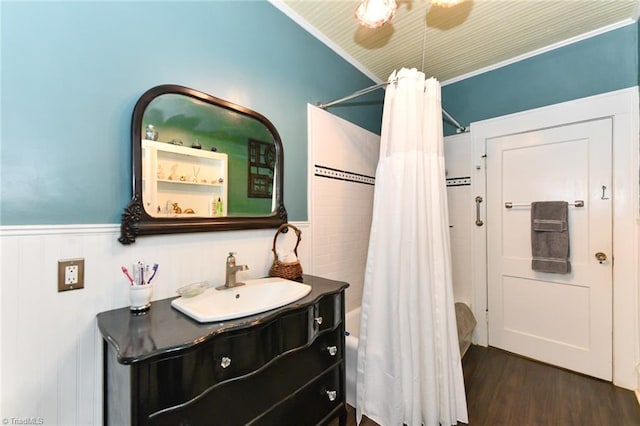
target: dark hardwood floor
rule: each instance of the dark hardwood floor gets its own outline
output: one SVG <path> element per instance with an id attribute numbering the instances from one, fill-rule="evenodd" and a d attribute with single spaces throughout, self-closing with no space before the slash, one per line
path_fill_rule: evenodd
<path id="1" fill-rule="evenodd" d="M 640 425 L 640 407 L 633 392 L 616 387 L 610 383 L 520 357 L 497 349 L 472 346 L 463 359 L 463 366 L 470 426 L 629 426 Z M 355 426 L 355 410 L 349 409 L 348 426 Z M 377 424 L 365 418 L 361 425 L 372 426 Z"/>

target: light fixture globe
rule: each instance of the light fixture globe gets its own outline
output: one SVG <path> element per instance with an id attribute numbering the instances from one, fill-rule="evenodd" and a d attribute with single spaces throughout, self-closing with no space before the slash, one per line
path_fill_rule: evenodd
<path id="1" fill-rule="evenodd" d="M 369 28 L 377 28 L 382 26 L 393 17 L 397 8 L 396 0 L 363 0 L 355 10 L 355 17 L 357 22 L 362 25 Z"/>

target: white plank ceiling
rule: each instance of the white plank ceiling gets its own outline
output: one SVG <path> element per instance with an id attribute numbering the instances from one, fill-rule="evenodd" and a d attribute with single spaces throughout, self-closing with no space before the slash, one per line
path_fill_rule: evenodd
<path id="1" fill-rule="evenodd" d="M 271 0 L 274 4 L 340 50 L 375 79 L 383 82 L 395 68 L 414 67 L 443 81 L 459 78 L 551 46 L 634 22 L 637 18 L 639 0 L 467 0 L 448 8 L 431 5 L 428 0 L 398 0 L 398 9 L 392 21 L 379 29 L 369 29 L 359 26 L 354 20 L 354 11 L 359 2 L 355 0 Z"/>

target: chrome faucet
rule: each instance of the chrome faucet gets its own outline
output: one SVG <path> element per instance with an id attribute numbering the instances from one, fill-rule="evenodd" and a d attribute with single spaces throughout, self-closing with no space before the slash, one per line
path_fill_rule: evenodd
<path id="1" fill-rule="evenodd" d="M 216 287 L 217 290 L 222 290 L 244 285 L 244 282 L 236 282 L 236 272 L 241 271 L 247 270 L 249 269 L 247 265 L 236 265 L 235 252 L 229 252 L 229 255 L 226 260 L 226 269 L 225 284 L 222 286 Z"/>

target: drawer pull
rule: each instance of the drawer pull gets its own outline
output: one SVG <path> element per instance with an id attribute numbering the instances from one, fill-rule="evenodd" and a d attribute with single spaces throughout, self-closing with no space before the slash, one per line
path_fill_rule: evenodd
<path id="1" fill-rule="evenodd" d="M 327 396 L 329 400 L 330 401 L 332 402 L 336 400 L 337 396 L 337 391 L 333 390 L 331 391 L 327 390 L 326 393 Z"/>
<path id="2" fill-rule="evenodd" d="M 323 317 L 315 317 L 314 320 L 318 325 L 321 325 L 323 321 Z"/>
<path id="3" fill-rule="evenodd" d="M 337 346 L 328 346 L 327 349 L 328 353 L 332 356 L 335 356 L 337 353 Z"/>
<path id="4" fill-rule="evenodd" d="M 220 364 L 222 368 L 227 368 L 231 363 L 231 358 L 227 357 L 222 357 L 221 364 Z"/>

